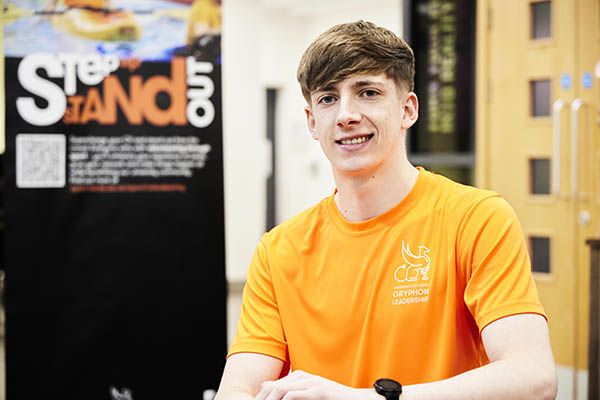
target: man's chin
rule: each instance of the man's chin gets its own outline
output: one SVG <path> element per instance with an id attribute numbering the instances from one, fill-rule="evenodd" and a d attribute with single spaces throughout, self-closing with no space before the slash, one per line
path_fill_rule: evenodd
<path id="1" fill-rule="evenodd" d="M 374 168 L 372 165 L 364 163 L 353 163 L 351 164 L 347 164 L 336 166 L 334 166 L 334 172 L 337 176 L 344 177 L 353 178 L 368 177 L 372 175 Z"/>

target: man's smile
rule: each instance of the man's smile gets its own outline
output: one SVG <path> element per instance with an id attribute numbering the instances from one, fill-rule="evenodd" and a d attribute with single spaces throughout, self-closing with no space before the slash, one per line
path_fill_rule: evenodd
<path id="1" fill-rule="evenodd" d="M 372 134 L 366 134 L 368 135 L 363 135 L 355 136 L 341 139 L 334 141 L 338 144 L 343 145 L 352 145 L 361 144 L 371 139 L 374 135 Z"/>

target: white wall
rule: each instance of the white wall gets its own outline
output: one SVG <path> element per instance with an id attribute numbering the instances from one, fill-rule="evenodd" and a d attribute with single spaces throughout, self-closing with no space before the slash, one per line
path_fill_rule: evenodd
<path id="1" fill-rule="evenodd" d="M 557 400 L 587 400 L 588 398 L 587 394 L 588 386 L 588 370 L 577 370 L 577 392 L 574 391 L 575 381 L 575 373 L 574 368 L 567 366 L 557 365 L 558 389 Z"/>
<path id="2" fill-rule="evenodd" d="M 277 169 L 277 221 L 281 222 L 332 193 L 334 186 L 329 165 L 316 142 L 311 139 L 306 128 L 304 109 L 305 103 L 296 80 L 296 68 L 303 51 L 317 35 L 335 24 L 364 19 L 386 27 L 397 33 L 402 32 L 402 0 L 372 0 L 367 4 L 357 0 L 330 0 L 326 2 L 314 0 L 224 0 L 223 5 L 223 85 L 226 236 L 227 278 L 231 284 L 228 308 L 229 341 L 233 336 L 239 315 L 240 297 L 240 282 L 244 281 L 248 264 L 265 226 L 267 150 L 265 143 L 265 93 L 267 88 L 278 88 L 278 101 L 276 113 Z"/>
<path id="3" fill-rule="evenodd" d="M 227 276 L 230 281 L 244 279 L 245 269 L 253 250 L 263 231 L 265 218 L 264 169 L 265 150 L 261 143 L 264 133 L 264 94 L 258 78 L 260 74 L 258 61 L 260 37 L 257 27 L 261 25 L 262 13 L 253 0 L 228 0 L 223 2 L 223 31 L 222 35 L 223 57 L 222 83 L 223 91 L 223 106 L 225 197 L 225 216 Z"/>

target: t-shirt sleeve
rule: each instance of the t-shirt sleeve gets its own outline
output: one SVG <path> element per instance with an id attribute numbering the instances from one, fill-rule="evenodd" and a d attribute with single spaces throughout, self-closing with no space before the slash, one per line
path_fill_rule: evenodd
<path id="1" fill-rule="evenodd" d="M 272 283 L 271 272 L 269 268 L 267 251 L 263 238 L 256 250 L 248 270 L 247 279 L 243 292 L 241 313 L 236 336 L 229 350 L 228 357 L 236 353 L 247 352 L 265 354 L 280 359 L 285 362 L 287 361 L 287 345 L 280 317 L 278 305 Z"/>
<path id="2" fill-rule="evenodd" d="M 480 331 L 493 321 L 511 315 L 525 313 L 535 313 L 546 317 L 538 295 L 531 271 L 531 265 L 521 226 L 514 211 L 506 201 L 497 195 L 480 201 L 472 207 L 466 216 L 460 232 L 459 249 L 460 265 L 466 280 L 464 300 L 478 326 Z"/>

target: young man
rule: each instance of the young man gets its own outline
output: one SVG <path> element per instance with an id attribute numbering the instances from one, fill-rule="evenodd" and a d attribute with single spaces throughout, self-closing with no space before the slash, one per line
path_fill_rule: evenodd
<path id="1" fill-rule="evenodd" d="M 556 394 L 556 377 L 543 308 L 539 302 L 520 225 L 509 205 L 498 194 L 461 185 L 410 164 L 405 151 L 406 132 L 418 119 L 418 101 L 413 89 L 414 56 L 407 44 L 391 32 L 364 21 L 335 26 L 318 37 L 305 52 L 299 66 L 298 79 L 308 104 L 306 113 L 309 130 L 330 160 L 337 188 L 333 195 L 264 235 L 250 264 L 237 336 L 230 350 L 217 400 L 364 399 L 445 399 L 553 399 Z"/>

